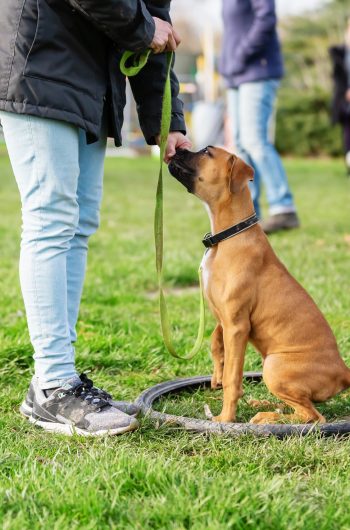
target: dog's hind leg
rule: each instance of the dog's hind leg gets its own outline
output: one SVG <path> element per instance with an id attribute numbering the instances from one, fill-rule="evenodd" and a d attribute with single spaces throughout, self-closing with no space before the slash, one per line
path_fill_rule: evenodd
<path id="1" fill-rule="evenodd" d="M 222 388 L 222 382 L 224 363 L 224 354 L 223 331 L 221 324 L 217 324 L 212 334 L 211 339 L 211 352 L 214 366 L 213 373 L 211 381 L 211 388 L 213 389 Z"/>
<path id="2" fill-rule="evenodd" d="M 325 423 L 326 421 L 324 417 L 317 411 L 312 402 L 305 398 L 303 403 L 296 403 L 291 401 L 288 403 L 286 399 L 284 400 L 290 407 L 294 408 L 294 413 L 290 414 L 286 414 L 275 412 L 258 412 L 250 421 L 251 424 L 265 424 L 282 422 L 305 423 Z"/>
<path id="3" fill-rule="evenodd" d="M 312 389 L 310 385 L 310 379 L 309 374 L 306 378 L 304 372 L 300 370 L 299 363 L 288 362 L 283 355 L 275 354 L 270 356 L 265 360 L 263 374 L 264 380 L 270 392 L 285 403 L 294 410 L 294 414 L 284 414 L 277 412 L 260 412 L 253 417 L 249 422 L 256 424 L 273 423 L 287 421 L 291 421 L 295 423 L 308 423 L 312 422 L 325 423 L 325 419 L 316 409 L 312 401 Z"/>

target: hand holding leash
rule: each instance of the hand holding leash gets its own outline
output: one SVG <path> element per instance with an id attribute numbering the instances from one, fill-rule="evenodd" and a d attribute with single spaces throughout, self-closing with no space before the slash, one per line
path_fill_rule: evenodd
<path id="1" fill-rule="evenodd" d="M 155 25 L 155 32 L 152 43 L 149 45 L 153 52 L 157 54 L 166 51 L 175 51 L 177 47 L 181 41 L 179 36 L 171 24 L 163 20 L 153 16 L 153 18 Z"/>
<path id="2" fill-rule="evenodd" d="M 173 156 L 176 154 L 176 149 L 191 149 L 192 145 L 191 141 L 184 134 L 179 131 L 174 131 L 169 133 L 165 150 L 164 161 L 168 164 Z M 160 146 L 160 135 L 157 135 L 156 138 L 157 145 Z"/>

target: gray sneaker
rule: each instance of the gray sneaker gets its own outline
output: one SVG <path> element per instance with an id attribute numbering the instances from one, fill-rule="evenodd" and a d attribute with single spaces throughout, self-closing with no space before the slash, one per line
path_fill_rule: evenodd
<path id="1" fill-rule="evenodd" d="M 294 211 L 289 213 L 283 213 L 270 216 L 267 220 L 261 221 L 260 224 L 262 228 L 266 234 L 270 234 L 281 230 L 297 228 L 301 225 L 298 216 Z"/>
<path id="2" fill-rule="evenodd" d="M 139 425 L 137 420 L 115 408 L 105 399 L 97 395 L 77 376 L 67 381 L 61 387 L 56 389 L 48 396 L 38 386 L 34 377 L 28 393 L 32 402 L 32 408 L 27 403 L 27 397 L 20 407 L 20 412 L 32 423 L 49 431 L 68 435 L 77 434 L 87 436 L 96 436 L 121 434 L 136 429 Z"/>
<path id="3" fill-rule="evenodd" d="M 140 413 L 140 408 L 132 403 L 127 401 L 117 401 L 113 399 L 111 395 L 104 390 L 98 388 L 93 385 L 93 381 L 87 378 L 86 374 L 82 373 L 79 377 L 80 379 L 91 392 L 104 399 L 112 406 L 123 412 L 128 415 L 136 417 Z M 33 378 L 28 390 L 26 397 L 21 406 L 20 411 L 23 415 L 27 417 L 31 416 L 33 408 L 34 394 Z"/>

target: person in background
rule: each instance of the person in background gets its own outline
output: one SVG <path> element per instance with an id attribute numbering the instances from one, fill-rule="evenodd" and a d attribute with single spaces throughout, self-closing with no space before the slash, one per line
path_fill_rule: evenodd
<path id="1" fill-rule="evenodd" d="M 283 62 L 276 27 L 275 0 L 223 0 L 223 19 L 224 25 L 223 46 L 219 69 L 227 84 L 228 110 L 233 129 L 234 143 L 238 153 L 255 169 L 255 177 L 251 187 L 256 212 L 260 217 L 260 200 L 261 180 L 265 185 L 270 217 L 261 222 L 264 232 L 269 233 L 299 227 L 299 222 L 293 198 L 282 162 L 270 138 L 271 125 L 275 117 L 275 104 L 278 87 L 283 74 Z"/>
<path id="2" fill-rule="evenodd" d="M 345 155 L 345 161 L 348 175 L 350 176 L 350 16 L 347 22 L 347 27 L 345 33 L 345 40 L 344 45 L 332 46 L 329 51 L 333 67 L 332 77 L 333 75 L 334 88 L 332 104 L 332 122 L 341 124 L 343 131 L 343 139 Z"/>
<path id="3" fill-rule="evenodd" d="M 0 116 L 8 152 L 22 201 L 22 236 L 20 262 L 20 278 L 30 336 L 34 352 L 35 372 L 20 410 L 30 421 L 50 432 L 86 435 L 120 434 L 137 428 L 136 409 L 132 404 L 116 401 L 105 391 L 94 386 L 91 380 L 76 371 L 75 356 L 76 326 L 85 275 L 89 239 L 98 229 L 103 185 L 103 169 L 107 136 L 114 138 L 116 146 L 121 146 L 121 131 L 125 101 L 125 77 L 120 70 L 119 65 L 123 50 L 140 51 L 151 48 L 154 52 L 141 72 L 129 80 L 136 101 L 140 125 L 146 140 L 151 145 L 159 143 L 162 98 L 167 69 L 166 50 L 175 50 L 180 40 L 171 24 L 169 12 L 170 2 L 154 0 L 28 0 L 19 3 L 12 0 L 2 0 L 0 15 Z M 178 98 L 179 87 L 175 74 L 171 71 L 172 101 L 172 118 L 165 158 L 173 157 L 177 147 L 188 148 L 181 102 Z"/>

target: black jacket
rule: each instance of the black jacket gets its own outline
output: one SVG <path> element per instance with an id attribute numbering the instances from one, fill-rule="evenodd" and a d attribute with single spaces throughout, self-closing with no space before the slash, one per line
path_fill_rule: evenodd
<path id="1" fill-rule="evenodd" d="M 116 146 L 121 145 L 121 131 L 125 101 L 125 79 L 118 68 L 122 50 L 142 50 L 148 47 L 154 36 L 154 16 L 170 21 L 169 14 L 170 0 L 0 0 L 0 110 L 32 115 L 66 121 L 86 130 L 89 143 L 99 137 L 104 106 L 108 117 L 108 135 L 114 137 Z M 130 78 L 131 87 L 137 104 L 140 125 L 148 143 L 154 143 L 154 137 L 160 130 L 161 101 L 166 71 L 166 54 L 152 55 L 147 65 L 136 77 Z M 172 72 L 173 111 L 171 129 L 185 131 L 181 102 L 178 98 L 178 81 Z"/>
<path id="2" fill-rule="evenodd" d="M 332 109 L 331 111 L 333 123 L 343 123 L 345 121 L 350 119 L 350 105 L 345 99 L 345 94 L 348 88 L 348 74 L 345 65 L 345 45 L 340 45 L 338 46 L 334 46 L 329 49 L 333 69 L 332 72 L 334 87 L 332 102 Z"/>

